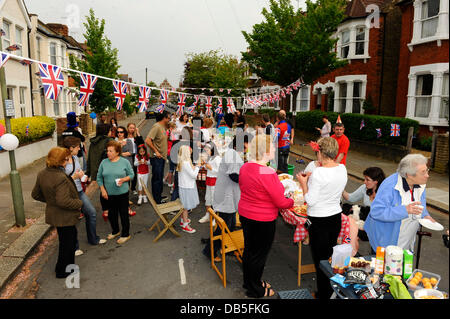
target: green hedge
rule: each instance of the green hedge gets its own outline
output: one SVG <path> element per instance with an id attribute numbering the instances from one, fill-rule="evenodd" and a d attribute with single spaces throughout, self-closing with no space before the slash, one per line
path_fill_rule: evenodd
<path id="1" fill-rule="evenodd" d="M 55 130 L 56 126 L 55 120 L 49 117 L 43 116 L 37 116 L 33 117 L 24 117 L 15 119 L 11 119 L 11 133 L 15 135 L 19 140 L 20 145 L 32 142 L 44 137 L 51 136 Z M 0 120 L 1 124 L 5 125 L 5 120 Z M 28 137 L 26 131 L 27 125 L 29 125 L 28 132 Z"/>
<path id="2" fill-rule="evenodd" d="M 349 113 L 343 113 L 340 117 L 345 127 L 345 135 L 351 139 L 362 141 L 370 141 L 386 145 L 402 145 L 406 146 L 409 127 L 414 127 L 414 134 L 417 134 L 419 127 L 418 121 L 405 118 Z M 335 124 L 339 113 L 331 112 L 325 112 L 318 110 L 303 112 L 298 113 L 296 117 L 296 128 L 307 132 L 318 133 L 316 127 L 322 128 L 323 124 L 322 119 L 322 115 L 327 115 L 330 122 L 334 125 Z M 390 124 L 400 124 L 400 137 L 390 137 Z M 376 128 L 381 128 L 382 136 L 377 138 Z M 365 126 L 360 131 L 360 123 L 364 119 Z"/>

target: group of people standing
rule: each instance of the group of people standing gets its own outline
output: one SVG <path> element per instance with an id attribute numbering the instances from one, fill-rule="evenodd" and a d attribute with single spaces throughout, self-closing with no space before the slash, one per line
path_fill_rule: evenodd
<path id="1" fill-rule="evenodd" d="M 47 159 L 47 168 L 39 173 L 33 193 L 33 198 L 47 203 L 46 222 L 57 227 L 60 243 L 58 260 L 55 271 L 58 278 L 67 276 L 64 266 L 74 262 L 74 252 L 78 247 L 76 225 L 81 210 L 86 219 L 88 242 L 93 245 L 105 243 L 95 232 L 96 212 L 83 188 L 82 180 L 86 175 L 91 182 L 86 191 L 91 194 L 96 184 L 100 189 L 100 199 L 104 217 L 110 221 L 112 231 L 106 238 L 110 240 L 120 236 L 117 242 L 121 245 L 130 239 L 129 206 L 129 194 L 137 189 L 139 193 L 138 205 L 148 200 L 143 192 L 141 181 L 146 185 L 151 171 L 151 194 L 156 203 L 160 204 L 170 200 L 163 193 L 164 182 L 171 188 L 171 201 L 179 198 L 184 208 L 180 223 L 181 229 L 188 233 L 195 233 L 188 214 L 200 204 L 196 181 L 201 168 L 207 170 L 206 183 L 205 206 L 210 207 L 223 219 L 230 231 L 236 229 L 236 212 L 239 216 L 244 233 L 243 276 L 243 287 L 249 297 L 272 297 L 275 293 L 270 283 L 262 279 L 265 265 L 275 236 L 278 211 L 302 204 L 284 196 L 284 188 L 277 174 L 286 173 L 290 148 L 294 141 L 294 129 L 283 110 L 278 113 L 276 122 L 272 124 L 268 115 L 263 115 L 263 123 L 254 130 L 249 130 L 241 114 L 227 114 L 215 119 L 194 114 L 191 118 L 185 114 L 177 118 L 164 111 L 156 114 L 156 122 L 144 140 L 135 124 L 131 123 L 125 128 L 114 121 L 110 124 L 98 123 L 95 137 L 91 139 L 84 172 L 78 160 L 82 140 L 74 133 L 65 135 L 63 146 L 50 150 Z M 382 168 L 369 166 L 363 173 L 365 183 L 352 193 L 346 192 L 347 178 L 346 161 L 350 144 L 343 123 L 335 123 L 331 137 L 331 124 L 324 115 L 322 129 L 318 128 L 321 136 L 316 143 L 311 143 L 318 159 L 309 163 L 304 172 L 295 175 L 303 192 L 311 225 L 308 230 L 313 260 L 317 270 L 317 298 L 329 298 L 332 292 L 328 278 L 320 271 L 319 262 L 331 256 L 342 226 L 342 202 L 361 203 L 369 211 L 364 223 L 356 234 L 352 233 L 354 244 L 359 239 L 369 241 L 373 251 L 379 246 L 398 245 L 405 249 L 414 249 L 414 237 L 418 227 L 417 215 L 434 221 L 426 210 L 425 186 L 428 176 L 426 159 L 420 155 L 408 155 L 400 162 L 398 172 L 386 178 Z M 219 150 L 216 137 L 230 131 L 232 140 L 227 147 Z M 213 248 L 215 262 L 219 260 L 220 243 L 216 242 Z M 209 258 L 211 250 L 208 240 L 202 252 Z M 73 115 L 70 115 L 69 128 L 76 133 Z M 205 223 L 211 218 L 206 211 L 199 223 Z M 170 164 L 168 174 L 164 176 L 166 161 Z M 359 249 L 355 245 L 353 255 Z"/>

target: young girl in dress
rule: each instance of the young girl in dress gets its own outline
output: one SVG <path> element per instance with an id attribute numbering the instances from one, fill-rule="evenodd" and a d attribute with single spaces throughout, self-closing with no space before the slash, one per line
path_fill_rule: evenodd
<path id="1" fill-rule="evenodd" d="M 204 223 L 209 222 L 209 215 L 208 208 L 211 208 L 214 196 L 214 192 L 217 176 L 217 175 L 222 158 L 217 154 L 215 152 L 214 145 L 211 143 L 207 143 L 204 149 L 209 158 L 205 166 L 207 170 L 206 180 L 206 184 L 205 203 L 206 213 L 199 221 L 199 223 Z"/>
<path id="2" fill-rule="evenodd" d="M 190 233 L 194 233 L 197 231 L 189 225 L 190 221 L 188 217 L 188 210 L 196 208 L 199 203 L 199 200 L 196 182 L 201 163 L 197 163 L 194 167 L 191 158 L 192 149 L 187 145 L 182 145 L 179 150 L 178 155 L 178 166 L 177 164 L 179 194 L 180 200 L 184 208 L 180 225 L 183 231 Z"/>
<path id="3" fill-rule="evenodd" d="M 135 157 L 134 164 L 137 168 L 138 189 L 139 195 L 137 204 L 140 206 L 143 200 L 146 204 L 148 201 L 147 197 L 143 190 L 141 182 L 141 178 L 143 181 L 145 186 L 147 185 L 149 172 L 149 167 L 150 161 L 146 146 L 142 144 L 138 146 L 137 153 Z"/>

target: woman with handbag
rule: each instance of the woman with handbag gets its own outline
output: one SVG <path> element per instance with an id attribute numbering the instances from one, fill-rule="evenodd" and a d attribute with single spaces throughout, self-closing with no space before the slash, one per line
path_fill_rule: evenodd
<path id="1" fill-rule="evenodd" d="M 75 263 L 75 253 L 77 241 L 77 230 L 75 225 L 79 222 L 79 216 L 83 203 L 79 198 L 77 190 L 74 181 L 66 174 L 64 170 L 69 160 L 71 155 L 68 149 L 60 147 L 54 147 L 49 152 L 46 161 L 46 168 L 38 173 L 37 179 L 34 187 L 32 191 L 32 198 L 38 201 L 45 202 L 46 206 L 45 217 L 46 223 L 56 227 L 59 241 L 59 252 L 55 272 L 57 278 L 65 278 L 71 273 L 67 271 L 67 266 Z"/>

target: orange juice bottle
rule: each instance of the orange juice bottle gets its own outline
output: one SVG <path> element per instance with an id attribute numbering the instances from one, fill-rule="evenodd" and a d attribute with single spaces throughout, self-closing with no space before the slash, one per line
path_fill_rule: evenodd
<path id="1" fill-rule="evenodd" d="M 383 274 L 384 272 L 384 266 L 385 252 L 385 248 L 383 247 L 377 247 L 375 265 L 375 273 L 379 274 Z"/>

